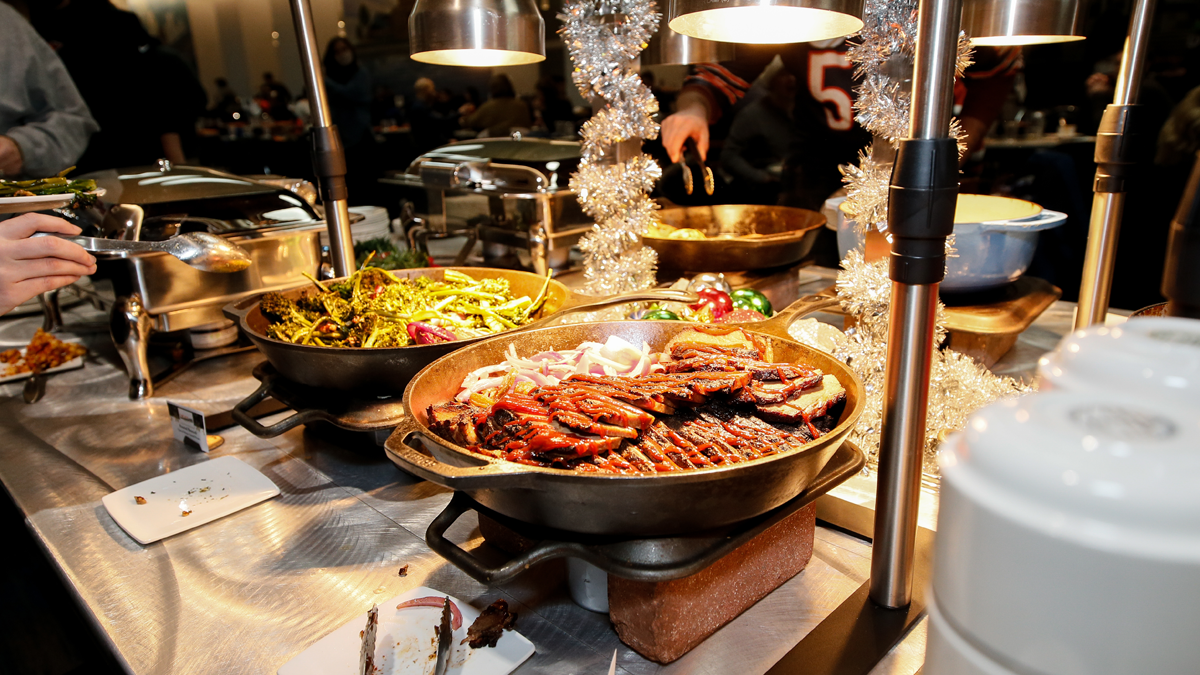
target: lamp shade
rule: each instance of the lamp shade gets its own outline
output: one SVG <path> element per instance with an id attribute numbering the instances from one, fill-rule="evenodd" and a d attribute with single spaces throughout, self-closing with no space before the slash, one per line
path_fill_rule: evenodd
<path id="1" fill-rule="evenodd" d="M 1083 40 L 1085 36 L 1077 35 L 1079 15 L 1079 0 L 964 0 L 962 20 L 962 27 L 974 44 L 987 46 L 1040 44 Z"/>
<path id="2" fill-rule="evenodd" d="M 651 38 L 641 54 L 641 65 L 682 65 L 698 63 L 714 63 L 733 60 L 735 56 L 735 46 L 731 43 L 700 39 L 681 34 L 664 25 Z"/>
<path id="3" fill-rule="evenodd" d="M 409 18 L 410 54 L 414 60 L 432 64 L 485 67 L 535 63 L 545 59 L 544 22 L 533 0 L 418 0 Z"/>
<path id="4" fill-rule="evenodd" d="M 690 37 L 721 42 L 756 44 L 776 44 L 826 40 L 851 34 L 862 28 L 862 0 L 670 0 L 668 6 L 669 28 Z"/>

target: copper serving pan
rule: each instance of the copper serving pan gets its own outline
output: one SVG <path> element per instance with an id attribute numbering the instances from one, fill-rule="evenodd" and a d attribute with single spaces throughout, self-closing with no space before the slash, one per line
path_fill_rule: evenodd
<path id="1" fill-rule="evenodd" d="M 760 333 L 772 345 L 775 361 L 808 363 L 836 376 L 847 391 L 847 403 L 834 430 L 796 451 L 728 467 L 646 476 L 582 474 L 566 470 L 530 466 L 484 457 L 434 435 L 428 427 L 428 406 L 450 400 L 469 371 L 504 361 L 507 348 L 513 344 L 519 354 L 528 355 L 555 348 L 571 348 L 585 341 L 602 341 L 612 334 L 659 350 L 688 323 L 669 321 L 624 321 L 549 327 L 490 338 L 435 361 L 414 377 L 404 392 L 404 409 L 409 413 L 385 443 L 387 454 L 400 468 L 432 482 L 464 492 L 484 506 L 521 521 L 573 532 L 653 536 L 694 532 L 744 520 L 769 511 L 803 492 L 848 435 L 862 411 L 861 382 L 854 372 L 834 357 L 786 338 Z M 764 327 L 785 330 L 790 318 Z"/>
<path id="2" fill-rule="evenodd" d="M 673 229 L 691 228 L 704 232 L 708 238 L 700 240 L 674 239 L 647 234 L 644 242 L 658 253 L 660 267 L 699 272 L 720 272 L 772 268 L 796 263 L 810 252 L 820 230 L 826 223 L 826 217 L 818 212 L 792 207 L 749 205 L 717 205 L 708 206 L 663 208 L 657 212 L 657 218 L 667 227 Z"/>
<path id="3" fill-rule="evenodd" d="M 341 348 L 294 344 L 270 338 L 266 333 L 269 322 L 262 314 L 259 307 L 261 296 L 255 296 L 226 305 L 224 314 L 236 322 L 282 376 L 294 382 L 313 387 L 352 391 L 360 395 L 399 395 L 410 379 L 431 362 L 465 346 L 484 340 L 488 336 L 441 343 L 391 348 Z M 651 301 L 696 302 L 695 293 L 666 289 L 651 289 L 612 296 L 598 300 L 574 293 L 560 282 L 551 280 L 547 289 L 547 297 L 536 321 L 504 333 L 508 334 L 547 324 L 568 313 L 587 311 L 625 302 Z M 514 297 L 537 297 L 546 278 L 528 272 L 476 267 L 396 269 L 392 274 L 402 278 L 429 277 L 440 281 L 446 269 L 454 270 L 479 278 L 507 278 Z M 284 292 L 285 297 L 294 298 L 312 291 L 306 286 Z"/>

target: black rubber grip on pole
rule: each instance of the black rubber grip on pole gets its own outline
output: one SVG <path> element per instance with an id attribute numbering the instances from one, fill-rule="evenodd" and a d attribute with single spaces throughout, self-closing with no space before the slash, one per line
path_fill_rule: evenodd
<path id="1" fill-rule="evenodd" d="M 1183 197 L 1171 225 L 1162 288 L 1163 295 L 1168 298 L 1167 315 L 1200 319 L 1200 153 L 1198 153 Z"/>
<path id="2" fill-rule="evenodd" d="M 345 177 L 347 168 L 344 149 L 336 125 L 325 127 L 314 127 L 312 131 L 314 173 L 318 180 L 322 201 L 343 200 L 347 198 L 348 194 Z"/>
<path id="3" fill-rule="evenodd" d="M 900 141 L 893 170 L 889 192 L 888 230 L 892 238 L 890 276 L 893 281 L 911 284 L 928 284 L 941 282 L 945 274 L 945 240 L 953 231 L 958 189 L 958 149 L 956 140 L 948 139 L 908 139 Z"/>
<path id="4" fill-rule="evenodd" d="M 1153 140 L 1145 137 L 1143 120 L 1144 116 L 1144 105 L 1122 105 L 1110 104 L 1105 109 L 1097 133 L 1094 158 L 1097 166 L 1094 191 L 1104 193 L 1127 193 L 1127 181 L 1135 166 L 1147 158 L 1148 149 L 1154 146 Z"/>

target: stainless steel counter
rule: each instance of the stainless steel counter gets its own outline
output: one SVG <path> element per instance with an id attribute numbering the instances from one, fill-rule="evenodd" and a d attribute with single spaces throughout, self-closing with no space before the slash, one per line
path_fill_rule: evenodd
<path id="1" fill-rule="evenodd" d="M 211 413 L 227 410 L 257 387 L 249 372 L 262 358 L 256 351 L 199 363 L 156 391 L 155 399 L 136 403 L 126 399 L 127 381 L 106 335 L 84 336 L 94 350 L 85 367 L 49 378 L 45 399 L 30 406 L 20 401 L 20 384 L 0 385 L 0 480 L 26 515 L 29 527 L 126 669 L 132 673 L 270 673 L 324 635 L 379 601 L 419 585 L 434 587 L 481 607 L 502 596 L 520 613 L 518 629 L 537 646 L 537 654 L 519 669 L 520 673 L 604 673 L 616 648 L 619 672 L 640 675 L 655 673 L 763 673 L 856 588 L 869 574 L 869 543 L 837 531 L 818 528 L 814 557 L 809 567 L 673 665 L 663 667 L 648 661 L 619 642 L 606 617 L 577 607 L 566 594 L 564 562 L 553 561 L 510 584 L 493 588 L 476 582 L 429 550 L 423 539 L 426 526 L 448 501 L 451 492 L 398 471 L 378 447 L 362 436 L 332 441 L 323 434 L 298 429 L 267 442 L 236 428 L 220 432 L 226 441 L 211 456 L 235 455 L 265 473 L 282 490 L 279 497 L 147 547 L 139 545 L 116 525 L 98 500 L 107 492 L 208 459 L 172 439 L 166 401 L 178 402 Z M 908 675 L 917 671 L 924 655 L 923 623 L 873 672 Z M 24 343 L 41 320 L 37 317 L 0 321 L 0 348 Z M 1035 350 L 1069 325 L 1070 315 L 1042 323 L 1029 347 Z M 469 515 L 450 531 L 451 538 L 474 545 L 482 541 Z M 847 497 L 869 504 L 872 485 L 865 477 L 846 486 Z M 76 308 L 74 318 L 100 318 Z M 396 574 L 401 565 L 409 565 L 407 577 Z"/>

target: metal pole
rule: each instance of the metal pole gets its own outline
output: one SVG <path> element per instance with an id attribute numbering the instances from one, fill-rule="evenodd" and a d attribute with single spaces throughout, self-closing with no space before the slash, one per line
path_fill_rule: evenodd
<path id="1" fill-rule="evenodd" d="M 331 263 L 337 277 L 349 276 L 354 270 L 355 262 L 347 199 L 345 153 L 336 127 L 332 122 L 322 75 L 310 0 L 291 0 L 291 6 L 306 83 L 310 96 L 313 130 L 313 159 L 315 173 L 318 179 L 329 234 Z"/>
<path id="2" fill-rule="evenodd" d="M 890 276 L 893 281 L 871 570 L 870 597 L 876 604 L 890 608 L 906 607 L 911 601 L 914 554 L 938 286 L 945 273 L 945 239 L 952 231 L 957 192 L 957 147 L 948 132 L 953 102 L 953 87 L 962 0 L 922 0 L 919 5 L 917 47 L 914 65 L 910 138 L 900 142 L 889 197 L 889 229 L 893 235 Z"/>
<path id="3" fill-rule="evenodd" d="M 1139 151 L 1134 120 L 1138 117 L 1136 109 L 1156 0 L 1137 0 L 1131 19 L 1114 93 L 1114 102 L 1106 108 L 1097 136 L 1095 158 L 1097 169 L 1094 189 L 1095 193 L 1089 227 L 1089 236 L 1075 322 L 1076 329 L 1104 322 L 1108 310 L 1113 268 L 1126 191 L 1125 178 L 1135 163 Z"/>

